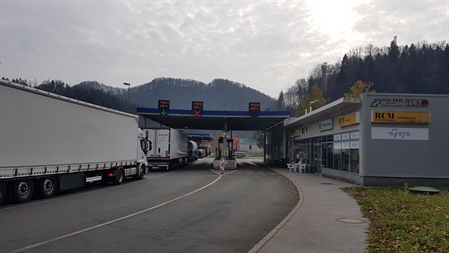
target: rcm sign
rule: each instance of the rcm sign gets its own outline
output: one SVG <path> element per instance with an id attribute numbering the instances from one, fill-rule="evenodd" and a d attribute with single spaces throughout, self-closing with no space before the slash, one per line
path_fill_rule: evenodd
<path id="1" fill-rule="evenodd" d="M 425 123 L 430 123 L 430 112 L 414 112 L 392 111 L 372 111 L 372 122 L 381 123 L 416 123 L 420 124 Z"/>

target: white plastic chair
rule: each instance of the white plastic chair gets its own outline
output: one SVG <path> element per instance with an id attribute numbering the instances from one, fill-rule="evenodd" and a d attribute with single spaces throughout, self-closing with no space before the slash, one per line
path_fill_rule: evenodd
<path id="1" fill-rule="evenodd" d="M 295 171 L 293 172 L 297 172 L 298 164 L 296 163 L 287 163 L 287 167 L 288 167 L 290 172 Z"/>
<path id="2" fill-rule="evenodd" d="M 306 173 L 307 164 L 300 164 L 298 167 L 299 174 L 300 173 Z"/>

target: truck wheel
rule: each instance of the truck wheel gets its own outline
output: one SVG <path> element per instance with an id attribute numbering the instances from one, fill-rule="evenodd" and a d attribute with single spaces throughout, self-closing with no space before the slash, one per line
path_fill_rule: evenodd
<path id="1" fill-rule="evenodd" d="M 57 187 L 57 182 L 55 178 L 53 177 L 46 177 L 40 180 L 39 181 L 39 196 L 43 198 L 47 198 L 51 197 L 56 193 Z"/>
<path id="2" fill-rule="evenodd" d="M 145 172 L 145 164 L 144 166 L 143 164 L 139 166 L 138 169 L 137 173 L 134 177 L 133 175 L 133 179 L 139 180 L 144 178 Z"/>
<path id="3" fill-rule="evenodd" d="M 0 182 L 0 206 L 3 203 L 6 198 L 6 186 L 4 182 Z"/>
<path id="4" fill-rule="evenodd" d="M 118 185 L 122 183 L 123 183 L 124 179 L 124 172 L 123 168 L 118 168 L 116 171 L 116 178 L 114 184 Z"/>
<path id="5" fill-rule="evenodd" d="M 34 182 L 31 180 L 19 180 L 14 183 L 13 188 L 13 200 L 19 203 L 22 203 L 27 201 L 30 200 L 33 195 L 34 189 Z"/>

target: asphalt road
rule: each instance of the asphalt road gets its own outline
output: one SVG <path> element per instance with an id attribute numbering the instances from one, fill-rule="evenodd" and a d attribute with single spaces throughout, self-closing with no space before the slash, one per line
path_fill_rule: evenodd
<path id="1" fill-rule="evenodd" d="M 0 252 L 156 252 L 247 252 L 287 216 L 298 202 L 298 196 L 294 188 L 285 178 L 274 172 L 264 168 L 252 160 L 239 160 L 239 169 L 226 172 L 223 176 L 211 171 L 212 159 L 204 159 L 173 171 L 150 172 L 143 180 L 136 181 L 130 180 L 118 186 L 89 186 L 72 192 L 64 193 L 47 200 L 34 200 L 24 204 L 4 206 L 0 208 Z"/>

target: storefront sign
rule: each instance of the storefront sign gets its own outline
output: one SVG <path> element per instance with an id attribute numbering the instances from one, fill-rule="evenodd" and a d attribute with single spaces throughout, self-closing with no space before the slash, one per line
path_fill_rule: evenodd
<path id="1" fill-rule="evenodd" d="M 345 126 L 355 124 L 360 122 L 359 118 L 359 112 L 355 112 L 353 113 L 347 114 L 340 117 L 338 117 L 338 125 L 341 126 Z"/>
<path id="2" fill-rule="evenodd" d="M 428 107 L 429 105 L 429 101 L 424 99 L 405 99 L 405 107 Z"/>
<path id="3" fill-rule="evenodd" d="M 349 149 L 350 145 L 349 142 L 342 142 L 342 149 Z"/>
<path id="4" fill-rule="evenodd" d="M 293 133 L 293 136 L 296 137 L 300 136 L 300 129 L 295 129 Z"/>
<path id="5" fill-rule="evenodd" d="M 333 129 L 333 123 L 332 119 L 328 119 L 328 120 L 323 121 L 319 123 L 319 130 L 322 131 L 329 130 Z"/>
<path id="6" fill-rule="evenodd" d="M 425 99 L 414 99 L 408 98 L 390 97 L 386 97 L 384 98 L 376 98 L 372 101 L 371 106 L 372 107 L 407 107 L 424 108 L 429 106 L 429 101 Z"/>
<path id="7" fill-rule="evenodd" d="M 419 123 L 417 124 L 426 123 L 430 123 L 430 112 L 410 112 L 388 111 L 372 111 L 372 122 L 379 123 Z"/>
<path id="8" fill-rule="evenodd" d="M 376 98 L 372 101 L 371 106 L 372 107 L 403 107 L 404 103 L 404 99 L 402 98 L 393 98 L 390 97 L 386 98 Z"/>
<path id="9" fill-rule="evenodd" d="M 350 138 L 350 134 L 348 133 L 343 133 L 342 136 L 342 140 L 348 140 Z"/>
<path id="10" fill-rule="evenodd" d="M 333 140 L 336 141 L 342 140 L 341 139 L 341 134 L 337 134 L 333 136 Z"/>
<path id="11" fill-rule="evenodd" d="M 334 142 L 334 149 L 341 149 L 341 143 L 340 142 L 336 142 L 335 144 Z"/>
<path id="12" fill-rule="evenodd" d="M 393 128 L 385 127 L 371 127 L 371 138 L 374 139 L 398 140 L 429 140 L 429 128 L 399 128 L 391 127 Z"/>
<path id="13" fill-rule="evenodd" d="M 309 127 L 308 126 L 306 127 L 301 128 L 301 134 L 308 134 L 309 132 Z"/>

